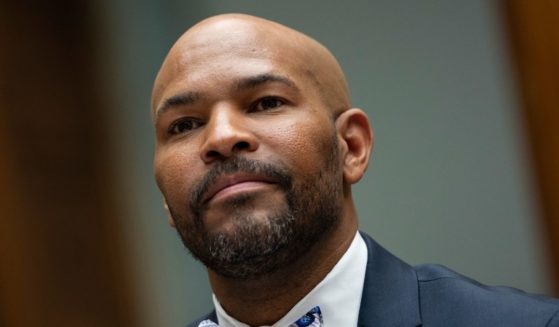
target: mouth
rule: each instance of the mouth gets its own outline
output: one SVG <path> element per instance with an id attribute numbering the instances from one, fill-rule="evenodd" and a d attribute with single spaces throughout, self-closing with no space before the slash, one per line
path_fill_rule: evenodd
<path id="1" fill-rule="evenodd" d="M 203 195 L 201 202 L 203 206 L 212 201 L 217 199 L 257 190 L 265 186 L 272 184 L 276 184 L 273 180 L 268 177 L 259 174 L 247 173 L 237 173 L 230 175 L 225 175 L 218 178 L 214 182 Z"/>

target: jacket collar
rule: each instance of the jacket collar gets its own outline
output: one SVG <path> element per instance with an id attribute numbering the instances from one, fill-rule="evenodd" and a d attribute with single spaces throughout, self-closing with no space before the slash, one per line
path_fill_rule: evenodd
<path id="1" fill-rule="evenodd" d="M 365 233 L 360 232 L 368 247 L 368 260 L 358 322 L 358 326 L 421 326 L 417 275 L 412 267 L 397 258 L 383 248 Z"/>

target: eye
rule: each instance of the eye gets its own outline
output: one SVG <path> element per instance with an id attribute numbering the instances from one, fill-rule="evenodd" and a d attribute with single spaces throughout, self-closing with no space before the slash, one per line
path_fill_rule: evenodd
<path id="1" fill-rule="evenodd" d="M 250 111 L 254 112 L 265 111 L 277 108 L 282 106 L 286 104 L 286 103 L 287 102 L 280 98 L 272 96 L 267 96 L 269 97 L 265 97 L 258 100 L 250 107 Z"/>
<path id="2" fill-rule="evenodd" d="M 181 134 L 187 133 L 201 126 L 203 124 L 200 121 L 192 118 L 183 118 L 172 123 L 169 128 L 168 133 L 172 135 Z"/>

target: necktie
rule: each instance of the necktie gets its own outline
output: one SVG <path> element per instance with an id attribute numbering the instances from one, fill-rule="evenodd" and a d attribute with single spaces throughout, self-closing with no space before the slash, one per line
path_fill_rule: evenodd
<path id="1" fill-rule="evenodd" d="M 323 322 L 321 311 L 319 307 L 320 306 L 317 306 L 313 308 L 307 313 L 295 322 L 288 327 L 318 327 L 322 326 Z"/>
<path id="2" fill-rule="evenodd" d="M 319 306 L 316 306 L 300 318 L 295 322 L 289 325 L 288 327 L 322 327 L 323 323 L 322 315 Z M 201 322 L 197 327 L 220 327 L 216 323 L 208 319 Z"/>

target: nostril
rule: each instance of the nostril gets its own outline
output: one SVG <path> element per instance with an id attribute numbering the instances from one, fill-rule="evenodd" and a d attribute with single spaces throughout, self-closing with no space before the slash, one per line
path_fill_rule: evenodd
<path id="1" fill-rule="evenodd" d="M 232 154 L 239 151 L 248 150 L 250 149 L 250 144 L 245 141 L 241 141 L 236 143 L 235 144 L 231 149 L 231 151 L 226 151 L 222 152 L 219 150 L 210 150 L 206 152 L 206 158 L 211 159 L 213 159 L 223 157 L 227 157 Z"/>
<path id="2" fill-rule="evenodd" d="M 235 150 L 245 150 L 250 148 L 250 147 L 249 143 L 245 141 L 241 141 L 236 143 L 233 148 Z"/>
<path id="3" fill-rule="evenodd" d="M 209 158 L 215 158 L 220 156 L 221 155 L 218 151 L 212 150 L 211 150 L 207 152 L 206 155 Z"/>

